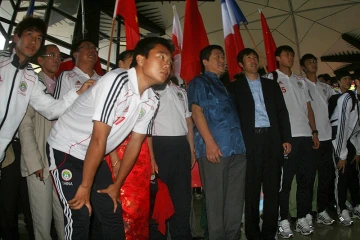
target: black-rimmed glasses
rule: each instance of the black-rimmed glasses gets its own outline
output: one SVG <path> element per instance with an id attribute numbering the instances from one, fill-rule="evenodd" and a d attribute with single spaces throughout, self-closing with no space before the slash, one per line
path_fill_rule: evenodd
<path id="1" fill-rule="evenodd" d="M 61 55 L 56 55 L 52 53 L 49 54 L 41 55 L 41 57 L 49 57 L 50 58 L 60 60 L 58 61 L 63 62 L 64 59 L 63 58 Z"/>

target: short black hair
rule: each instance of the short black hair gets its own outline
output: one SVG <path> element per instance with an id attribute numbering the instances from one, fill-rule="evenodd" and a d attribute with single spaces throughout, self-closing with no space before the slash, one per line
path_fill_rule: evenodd
<path id="1" fill-rule="evenodd" d="M 278 56 L 280 56 L 282 52 L 289 52 L 295 54 L 295 53 L 292 47 L 291 47 L 287 45 L 281 45 L 283 46 L 279 46 L 275 51 L 275 57 Z"/>
<path id="2" fill-rule="evenodd" d="M 126 50 L 122 52 L 121 52 L 118 57 L 119 60 L 124 61 L 128 58 L 133 56 L 134 52 L 133 50 Z"/>
<path id="3" fill-rule="evenodd" d="M 348 71 L 344 70 L 339 70 L 341 71 L 337 71 L 335 72 L 336 78 L 336 80 L 339 81 L 341 80 L 341 78 L 348 76 L 352 77 L 351 76 L 351 75 Z"/>
<path id="4" fill-rule="evenodd" d="M 201 72 L 204 73 L 205 71 L 205 67 L 203 63 L 203 60 L 209 60 L 210 57 L 212 53 L 212 51 L 216 49 L 221 51 L 224 55 L 225 54 L 223 48 L 221 46 L 217 45 L 208 45 L 200 51 L 200 56 Z"/>
<path id="5" fill-rule="evenodd" d="M 57 47 L 57 45 L 53 44 L 46 44 L 48 45 L 43 45 L 39 50 L 37 54 L 37 56 L 40 56 L 45 55 L 48 47 Z"/>
<path id="6" fill-rule="evenodd" d="M 353 75 L 353 79 L 355 80 L 356 79 L 360 80 L 360 68 L 356 69 L 355 68 Z"/>
<path id="7" fill-rule="evenodd" d="M 42 46 L 45 40 L 45 36 L 47 31 L 47 27 L 43 19 L 37 17 L 27 16 L 29 17 L 24 17 L 23 20 L 18 23 L 14 31 L 15 35 L 16 33 L 18 37 L 21 38 L 22 33 L 27 30 L 33 30 L 39 32 L 43 35 L 43 39 L 41 44 Z"/>
<path id="8" fill-rule="evenodd" d="M 326 81 L 331 80 L 331 76 L 329 74 L 326 73 L 324 74 L 317 75 L 319 76 L 316 78 L 319 78 L 317 79 L 322 78 Z"/>
<path id="9" fill-rule="evenodd" d="M 244 57 L 249 55 L 252 54 L 254 54 L 259 60 L 259 56 L 255 50 L 250 48 L 245 48 L 239 52 L 237 56 L 237 61 L 238 63 L 242 63 L 243 65 L 243 59 Z"/>
<path id="10" fill-rule="evenodd" d="M 136 57 L 139 55 L 143 56 L 148 59 L 149 53 L 155 46 L 159 44 L 163 46 L 169 50 L 172 56 L 173 50 L 174 52 L 174 47 L 170 40 L 160 37 L 147 37 L 145 38 L 140 40 L 136 45 L 133 55 L 133 60 L 129 68 L 137 66 L 137 64 Z"/>
<path id="11" fill-rule="evenodd" d="M 312 54 L 308 53 L 304 55 L 303 56 L 300 60 L 300 64 L 301 66 L 305 66 L 304 64 L 306 60 L 312 59 L 317 60 L 317 58 Z"/>

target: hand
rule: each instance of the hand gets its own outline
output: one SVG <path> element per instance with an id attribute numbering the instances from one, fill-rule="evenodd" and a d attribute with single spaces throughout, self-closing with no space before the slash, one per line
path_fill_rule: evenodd
<path id="1" fill-rule="evenodd" d="M 151 173 L 153 176 L 156 172 L 158 175 L 158 167 L 156 162 L 154 158 L 152 158 L 151 161 Z"/>
<path id="2" fill-rule="evenodd" d="M 118 188 L 115 184 L 111 184 L 105 189 L 99 190 L 96 192 L 101 193 L 105 193 L 109 195 L 112 200 L 114 204 L 114 213 L 115 213 L 118 206 L 119 196 L 120 191 L 119 186 Z"/>
<path id="3" fill-rule="evenodd" d="M 39 178 L 40 181 L 43 181 L 44 180 L 43 175 L 43 169 L 40 169 L 34 172 L 34 174 L 35 174 L 37 178 Z"/>
<path id="4" fill-rule="evenodd" d="M 94 84 L 96 83 L 96 81 L 92 79 L 90 79 L 85 82 L 83 84 L 79 90 L 78 89 L 77 94 L 81 95 L 84 92 Z"/>
<path id="5" fill-rule="evenodd" d="M 355 160 L 356 165 L 356 169 L 359 169 L 360 155 L 355 155 L 354 158 L 351 163 L 353 163 Z"/>
<path id="6" fill-rule="evenodd" d="M 284 150 L 283 154 L 286 155 L 287 155 L 291 152 L 292 146 L 290 143 L 286 142 L 282 144 Z"/>
<path id="7" fill-rule="evenodd" d="M 216 164 L 220 163 L 220 156 L 222 156 L 221 150 L 220 149 L 216 143 L 213 140 L 206 144 L 206 156 L 209 162 Z"/>
<path id="8" fill-rule="evenodd" d="M 196 160 L 195 148 L 193 152 L 192 150 L 191 157 L 191 169 L 195 166 Z"/>
<path id="9" fill-rule="evenodd" d="M 76 210 L 77 210 L 81 209 L 85 204 L 89 211 L 89 216 L 91 216 L 92 212 L 92 208 L 90 204 L 90 187 L 84 187 L 81 185 L 79 186 L 74 198 L 69 201 L 68 202 L 69 205 L 71 209 Z"/>
<path id="10" fill-rule="evenodd" d="M 319 142 L 318 136 L 319 135 L 315 134 L 313 136 L 313 149 L 318 149 L 320 145 L 320 140 Z"/>
<path id="11" fill-rule="evenodd" d="M 337 165 L 338 170 L 340 173 L 341 169 L 343 174 L 345 172 L 346 160 L 346 159 L 344 160 L 339 160 L 338 164 Z"/>

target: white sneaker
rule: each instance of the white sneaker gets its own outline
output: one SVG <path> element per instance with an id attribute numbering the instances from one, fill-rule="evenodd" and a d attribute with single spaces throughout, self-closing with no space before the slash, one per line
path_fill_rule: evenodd
<path id="1" fill-rule="evenodd" d="M 303 218 L 301 218 L 296 221 L 296 227 L 295 231 L 298 232 L 302 233 L 300 234 L 307 236 L 305 235 L 310 235 L 314 230 L 311 229 L 305 217 Z"/>
<path id="2" fill-rule="evenodd" d="M 353 222 L 350 217 L 349 212 L 347 209 L 344 209 L 339 216 L 339 223 L 340 223 L 344 226 L 349 226 L 353 224 Z"/>
<path id="3" fill-rule="evenodd" d="M 278 235 L 279 233 L 280 237 L 285 238 L 289 238 L 294 236 L 292 230 L 291 230 L 289 221 L 286 219 L 281 221 L 280 220 L 278 227 Z"/>
<path id="4" fill-rule="evenodd" d="M 313 218 L 311 214 L 307 214 L 305 218 L 311 230 L 314 230 Z"/>
<path id="5" fill-rule="evenodd" d="M 320 223 L 326 225 L 330 225 L 334 223 L 334 219 L 331 218 L 326 211 L 325 209 L 323 212 L 318 213 L 317 219 L 317 223 Z"/>
<path id="6" fill-rule="evenodd" d="M 353 209 L 353 213 L 352 218 L 356 218 L 360 219 L 360 205 L 358 205 Z"/>

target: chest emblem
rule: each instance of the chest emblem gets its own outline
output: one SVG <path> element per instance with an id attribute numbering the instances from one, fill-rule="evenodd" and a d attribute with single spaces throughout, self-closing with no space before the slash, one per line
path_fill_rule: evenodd
<path id="1" fill-rule="evenodd" d="M 283 84 L 282 81 L 277 82 L 280 84 Z"/>
<path id="2" fill-rule="evenodd" d="M 181 92 L 177 92 L 177 95 L 179 99 L 183 101 L 184 99 L 183 94 L 182 96 Z"/>
<path id="3" fill-rule="evenodd" d="M 25 81 L 24 81 L 20 82 L 20 83 L 19 87 L 20 91 L 25 92 L 27 89 L 27 85 Z"/>
<path id="4" fill-rule="evenodd" d="M 324 89 L 323 88 L 323 92 L 325 96 L 327 95 L 327 91 Z"/>
<path id="5" fill-rule="evenodd" d="M 303 87 L 303 83 L 299 81 L 297 83 L 298 87 L 302 89 Z"/>
<path id="6" fill-rule="evenodd" d="M 140 120 L 145 116 L 146 112 L 146 111 L 143 107 L 140 111 L 138 118 L 138 120 Z"/>

